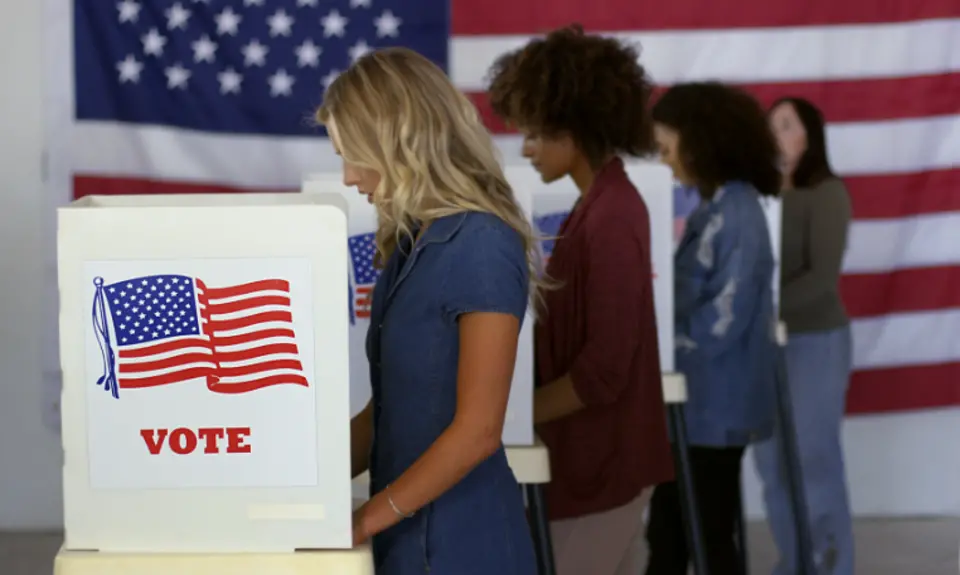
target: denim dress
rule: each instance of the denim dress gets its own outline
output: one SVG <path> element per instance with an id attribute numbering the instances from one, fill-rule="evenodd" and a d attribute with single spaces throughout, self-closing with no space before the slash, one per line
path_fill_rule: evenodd
<path id="1" fill-rule="evenodd" d="M 469 312 L 502 312 L 524 319 L 528 297 L 528 274 L 522 237 L 498 217 L 480 212 L 465 212 L 434 220 L 415 245 L 403 241 L 387 262 L 373 291 L 370 326 L 366 342 L 372 389 L 374 436 L 370 458 L 371 496 L 383 490 L 411 466 L 452 423 L 456 409 L 459 350 L 458 317 Z M 476 467 L 457 484 L 415 514 L 372 538 L 375 567 L 377 575 L 533 575 L 536 571 L 535 557 L 521 493 L 502 446 L 491 456 Z"/>

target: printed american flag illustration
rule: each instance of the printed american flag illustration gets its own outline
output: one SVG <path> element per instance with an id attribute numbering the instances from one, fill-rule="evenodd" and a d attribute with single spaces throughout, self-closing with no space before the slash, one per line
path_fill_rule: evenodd
<path id="1" fill-rule="evenodd" d="M 559 212 L 536 215 L 534 219 L 535 228 L 540 235 L 544 237 L 543 242 L 543 253 L 545 258 L 549 258 L 552 253 L 556 239 L 559 233 L 560 228 L 567 217 L 569 212 Z"/>
<path id="2" fill-rule="evenodd" d="M 351 320 L 370 318 L 370 306 L 373 287 L 379 275 L 379 271 L 374 266 L 373 261 L 376 249 L 375 242 L 375 234 L 372 232 L 351 236 L 348 240 L 352 273 L 351 308 Z"/>
<path id="3" fill-rule="evenodd" d="M 895 0 L 888 2 L 805 0 L 720 2 L 713 0 L 638 1 L 526 0 L 51 0 L 59 3 L 46 34 L 50 60 L 73 68 L 48 82 L 51 133 L 58 135 L 49 150 L 51 196 L 61 203 L 89 194 L 270 191 L 298 189 L 304 174 L 339 171 L 340 164 L 324 134 L 306 120 L 321 99 L 324 84 L 370 48 L 403 44 L 430 56 L 471 97 L 495 134 L 506 163 L 523 163 L 518 136 L 493 118 L 484 93 L 486 72 L 496 56 L 547 30 L 579 21 L 589 31 L 610 33 L 641 44 L 643 62 L 660 88 L 677 82 L 714 79 L 743 86 L 766 104 L 784 94 L 814 100 L 826 113 L 831 161 L 851 190 L 855 213 L 842 288 L 853 322 L 855 371 L 849 396 L 850 412 L 880 412 L 960 404 L 960 240 L 960 48 L 960 4 L 955 0 Z"/>
<path id="4" fill-rule="evenodd" d="M 221 287 L 208 287 L 202 280 L 183 275 L 170 274 L 136 277 L 104 285 L 103 278 L 96 278 L 93 311 L 93 325 L 103 357 L 104 373 L 98 383 L 119 399 L 119 390 L 163 386 L 205 377 L 209 390 L 219 393 L 237 394 L 279 384 L 309 385 L 299 357 L 293 323 L 289 283 L 280 279 L 269 279 Z"/>

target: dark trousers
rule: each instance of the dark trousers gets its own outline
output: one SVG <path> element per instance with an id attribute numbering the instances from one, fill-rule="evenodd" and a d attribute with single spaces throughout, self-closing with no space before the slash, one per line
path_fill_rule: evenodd
<path id="1" fill-rule="evenodd" d="M 745 447 L 719 448 L 690 446 L 689 450 L 695 493 L 701 521 L 706 558 L 710 575 L 737 575 L 741 573 L 740 558 L 735 541 L 735 528 L 740 512 L 740 487 L 741 463 Z M 656 485 L 651 501 L 649 519 L 646 534 L 650 557 L 645 575 L 687 575 L 690 558 L 680 501 L 680 489 L 677 481 Z"/>

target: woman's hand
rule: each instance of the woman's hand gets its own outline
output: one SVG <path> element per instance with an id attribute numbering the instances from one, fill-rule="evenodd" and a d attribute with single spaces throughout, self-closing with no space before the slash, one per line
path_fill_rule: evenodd
<path id="1" fill-rule="evenodd" d="M 364 543 L 369 539 L 399 522 L 402 518 L 394 512 L 388 501 L 384 492 L 380 492 L 353 512 L 353 543 L 355 547 Z"/>
<path id="2" fill-rule="evenodd" d="M 366 529 L 365 513 L 366 505 L 365 503 L 364 505 L 354 511 L 352 521 L 353 546 L 357 547 L 365 543 L 370 537 Z"/>

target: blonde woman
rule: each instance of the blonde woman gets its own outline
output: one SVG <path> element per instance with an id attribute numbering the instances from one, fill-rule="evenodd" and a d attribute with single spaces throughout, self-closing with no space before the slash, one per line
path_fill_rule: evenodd
<path id="1" fill-rule="evenodd" d="M 519 487 L 507 463 L 501 436 L 520 329 L 530 297 L 540 281 L 538 243 L 498 164 L 492 141 L 473 107 L 434 64 L 410 50 L 395 48 L 372 52 L 355 63 L 329 87 L 317 115 L 343 159 L 344 183 L 366 196 L 378 212 L 377 263 L 383 268 L 372 297 L 371 325 L 366 342 L 372 387 L 372 402 L 351 422 L 353 475 L 370 469 L 371 499 L 354 515 L 354 537 L 356 544 L 372 537 L 377 575 L 401 575 L 429 572 L 435 575 L 530 575 L 536 571 L 534 554 Z"/>

